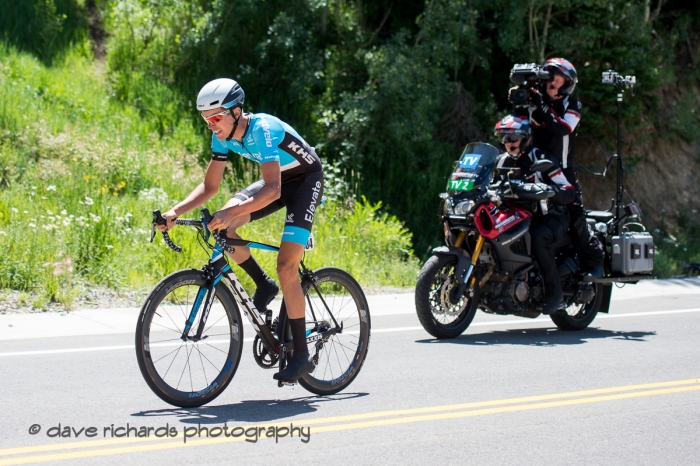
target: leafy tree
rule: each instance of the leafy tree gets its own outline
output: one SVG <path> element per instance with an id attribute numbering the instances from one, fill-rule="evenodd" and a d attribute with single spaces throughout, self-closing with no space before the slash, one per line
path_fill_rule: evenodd
<path id="1" fill-rule="evenodd" d="M 657 131 L 690 139 L 698 137 L 693 94 L 680 99 L 672 113 L 659 106 L 659 86 L 681 79 L 691 88 L 698 80 L 697 56 L 700 6 L 677 0 L 404 0 L 290 0 L 121 0 L 108 6 L 108 61 L 113 97 L 133 103 L 158 123 L 164 138 L 183 120 L 195 120 L 192 103 L 199 88 L 207 81 L 221 76 L 235 77 L 247 91 L 246 110 L 272 113 L 289 122 L 319 149 L 328 166 L 334 192 L 365 196 L 404 219 L 413 231 L 416 249 L 421 254 L 441 239 L 435 216 L 436 199 L 461 148 L 470 140 L 489 141 L 494 122 L 510 109 L 507 96 L 509 70 L 514 63 L 540 63 L 549 57 L 564 56 L 574 63 L 580 75 L 576 95 L 585 105 L 581 137 L 613 142 L 615 102 L 613 89 L 600 84 L 600 73 L 610 68 L 638 76 L 638 96 L 625 104 L 625 120 L 641 135 Z M 235 160 L 232 170 L 238 179 L 255 177 L 248 165 Z M 208 133 L 202 124 L 202 161 L 207 160 Z"/>

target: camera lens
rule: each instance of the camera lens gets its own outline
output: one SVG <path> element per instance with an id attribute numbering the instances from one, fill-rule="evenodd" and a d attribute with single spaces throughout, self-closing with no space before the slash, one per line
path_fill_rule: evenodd
<path id="1" fill-rule="evenodd" d="M 519 87 L 512 90 L 509 96 L 510 102 L 516 105 L 521 105 L 527 103 L 530 97 L 530 92 L 527 88 Z"/>

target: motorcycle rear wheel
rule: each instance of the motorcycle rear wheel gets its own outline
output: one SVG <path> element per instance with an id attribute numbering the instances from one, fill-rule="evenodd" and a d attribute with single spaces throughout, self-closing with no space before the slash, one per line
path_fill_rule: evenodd
<path id="1" fill-rule="evenodd" d="M 437 339 L 455 338 L 463 333 L 471 323 L 476 313 L 478 302 L 478 288 L 474 286 L 473 295 L 469 297 L 469 290 L 465 290 L 465 294 L 456 304 L 452 304 L 449 300 L 450 291 L 459 285 L 455 279 L 455 268 L 457 264 L 457 257 L 450 255 L 435 255 L 430 257 L 421 270 L 417 282 L 415 296 L 416 309 L 419 320 L 426 331 Z"/>
<path id="2" fill-rule="evenodd" d="M 573 304 L 568 307 L 565 312 L 550 315 L 550 318 L 559 329 L 567 331 L 582 330 L 588 327 L 595 318 L 598 312 L 607 312 L 607 309 L 602 309 L 605 305 L 609 306 L 612 287 L 601 284 L 595 284 L 595 296 L 592 301 L 585 305 L 579 304 L 580 305 Z"/>

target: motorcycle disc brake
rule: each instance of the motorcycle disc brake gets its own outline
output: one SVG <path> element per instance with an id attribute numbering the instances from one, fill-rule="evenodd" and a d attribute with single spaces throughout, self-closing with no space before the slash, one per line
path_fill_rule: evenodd
<path id="1" fill-rule="evenodd" d="M 465 296 L 461 296 L 459 300 L 455 305 L 450 302 L 450 292 L 455 288 L 459 287 L 459 283 L 455 279 L 453 275 L 449 275 L 443 282 L 440 292 L 440 314 L 445 314 L 448 316 L 455 317 L 461 314 L 465 309 L 469 301 L 469 299 Z"/>

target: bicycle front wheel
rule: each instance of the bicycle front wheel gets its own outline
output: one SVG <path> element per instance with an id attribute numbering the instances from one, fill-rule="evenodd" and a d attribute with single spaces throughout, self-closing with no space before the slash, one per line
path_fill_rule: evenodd
<path id="1" fill-rule="evenodd" d="M 306 308 L 307 347 L 316 364 L 315 370 L 299 379 L 299 384 L 314 394 L 327 395 L 336 393 L 347 387 L 357 376 L 365 360 L 369 344 L 371 323 L 369 309 L 366 298 L 359 284 L 349 273 L 335 267 L 324 267 L 314 271 L 315 283 L 307 277 L 302 282 L 302 288 L 305 298 Z M 342 332 L 314 341 L 314 337 L 337 325 L 342 325 Z M 291 332 L 287 323 L 287 336 L 286 341 L 291 340 Z M 286 307 L 283 311 L 286 318 Z"/>
<path id="2" fill-rule="evenodd" d="M 200 340 L 192 339 L 196 334 L 203 314 L 205 291 L 209 283 L 200 270 L 182 270 L 165 277 L 149 295 L 141 310 L 136 330 L 136 354 L 140 370 L 145 380 L 154 393 L 169 404 L 181 407 L 195 407 L 210 402 L 223 392 L 232 379 L 240 360 L 243 342 L 243 332 L 240 314 L 234 299 L 223 283 L 219 282 L 214 288 L 214 299 Z M 195 307 L 199 309 L 186 339 L 182 338 L 186 323 Z"/>

